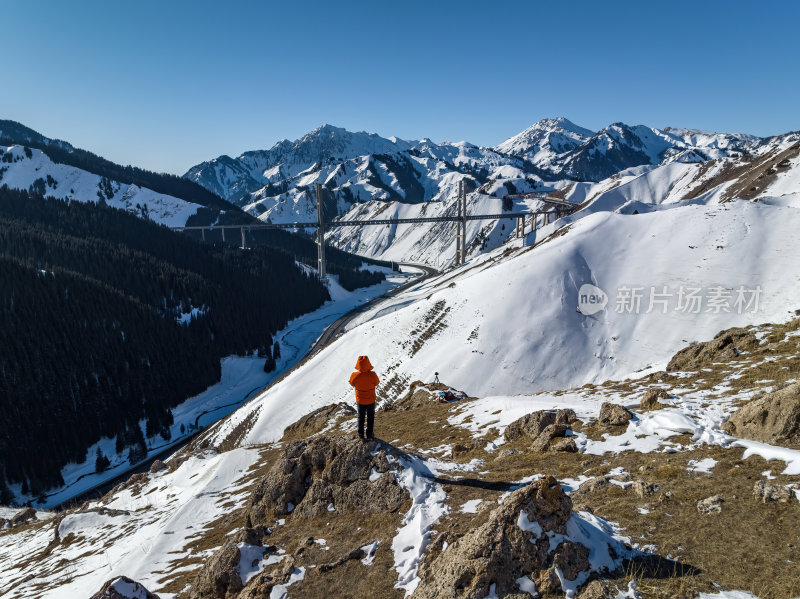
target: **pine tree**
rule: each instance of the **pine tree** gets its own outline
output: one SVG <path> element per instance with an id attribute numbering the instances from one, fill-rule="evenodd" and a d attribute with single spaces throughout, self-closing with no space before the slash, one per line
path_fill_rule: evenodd
<path id="1" fill-rule="evenodd" d="M 96 473 L 100 473 L 106 470 L 110 465 L 110 460 L 104 455 L 99 446 L 96 451 L 95 470 Z"/>

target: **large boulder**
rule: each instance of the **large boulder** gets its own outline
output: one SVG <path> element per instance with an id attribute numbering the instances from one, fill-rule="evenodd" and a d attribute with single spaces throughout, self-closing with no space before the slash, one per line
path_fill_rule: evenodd
<path id="1" fill-rule="evenodd" d="M 649 388 L 644 394 L 640 403 L 640 410 L 643 411 L 657 410 L 666 407 L 658 400 L 663 399 L 669 399 L 669 394 L 664 389 L 656 388 Z"/>
<path id="2" fill-rule="evenodd" d="M 484 524 L 454 541 L 443 551 L 436 551 L 437 542 L 432 545 L 419 569 L 421 581 L 412 597 L 423 599 L 482 599 L 494 591 L 495 596 L 503 597 L 522 592 L 518 579 L 528 576 L 540 592 L 551 592 L 562 589 L 556 569 L 568 580 L 574 580 L 589 567 L 588 559 L 589 551 L 586 547 L 567 538 L 567 523 L 572 515 L 572 503 L 554 477 L 546 476 L 512 493 L 490 515 Z M 551 549 L 552 535 L 564 535 L 560 542 Z"/>
<path id="3" fill-rule="evenodd" d="M 577 420 L 575 412 L 570 409 L 556 410 L 558 411 L 546 410 L 536 411 L 528 414 L 514 421 L 505 428 L 504 437 L 506 441 L 510 442 L 524 436 L 528 436 L 532 439 L 536 439 L 548 426 L 555 425 L 561 425 L 567 427 Z"/>
<path id="4" fill-rule="evenodd" d="M 601 406 L 600 412 L 598 417 L 598 421 L 600 424 L 613 426 L 621 426 L 626 424 L 632 419 L 633 415 L 628 409 L 621 405 L 608 402 L 604 402 Z"/>
<path id="5" fill-rule="evenodd" d="M 263 527 L 256 528 L 246 528 L 227 538 L 223 546 L 207 559 L 196 575 L 188 595 L 188 599 L 228 599 L 236 596 L 244 587 L 243 574 L 255 567 L 253 563 L 242 563 L 251 560 L 260 560 L 267 553 L 277 551 L 274 547 L 264 547 L 262 539 L 269 532 Z"/>
<path id="6" fill-rule="evenodd" d="M 312 439 L 292 442 L 285 448 L 284 453 L 275 463 L 269 473 L 258 482 L 247 504 L 247 526 L 270 523 L 274 518 L 290 514 L 309 517 L 330 511 L 345 512 L 381 512 L 397 510 L 409 497 L 408 492 L 398 484 L 394 472 L 397 468 L 397 461 L 389 462 L 385 448 L 376 442 L 338 436 L 321 436 Z"/>
<path id="7" fill-rule="evenodd" d="M 105 583 L 99 592 L 92 595 L 90 599 L 159 599 L 158 595 L 152 593 L 139 583 L 125 576 L 121 576 L 110 580 Z"/>
<path id="8" fill-rule="evenodd" d="M 732 328 L 718 333 L 713 340 L 705 342 L 692 344 L 676 353 L 670 361 L 666 368 L 666 372 L 697 370 L 716 362 L 726 362 L 735 358 L 744 351 L 749 351 L 758 346 L 760 342 L 753 331 L 740 328 Z"/>
<path id="9" fill-rule="evenodd" d="M 778 485 L 766 480 L 758 480 L 754 486 L 754 497 L 761 500 L 762 503 L 775 502 L 788 503 L 794 496 L 794 485 Z"/>
<path id="10" fill-rule="evenodd" d="M 795 382 L 779 390 L 757 399 L 751 400 L 734 413 L 723 427 L 726 431 L 735 436 L 771 444 L 800 448 L 800 382 Z"/>
<path id="11" fill-rule="evenodd" d="M 554 442 L 551 446 L 551 442 L 555 439 L 564 438 L 569 428 L 568 426 L 561 424 L 551 424 L 546 427 L 534 440 L 530 448 L 532 451 L 543 452 L 553 448 Z"/>

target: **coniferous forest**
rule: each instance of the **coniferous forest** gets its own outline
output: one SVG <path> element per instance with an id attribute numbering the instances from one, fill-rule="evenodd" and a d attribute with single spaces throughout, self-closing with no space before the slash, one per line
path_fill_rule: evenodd
<path id="1" fill-rule="evenodd" d="M 119 210 L 93 204 L 62 201 L 4 187 L 0 188 L 0 415 L 0 502 L 8 499 L 10 484 L 21 483 L 23 492 L 36 495 L 62 483 L 60 471 L 67 462 L 84 462 L 88 448 L 103 436 L 117 436 L 117 451 L 141 451 L 145 441 L 139 423 L 145 419 L 147 436 L 168 436 L 173 407 L 219 380 L 221 356 L 259 351 L 259 355 L 274 356 L 273 334 L 295 317 L 317 308 L 330 297 L 318 278 L 296 267 L 295 260 L 309 262 L 314 246 L 310 241 L 281 231 L 261 240 L 262 244 L 247 250 L 199 241 Z M 358 271 L 361 260 L 338 251 L 330 257 L 332 268 L 351 288 L 376 282 L 384 275 Z M 191 313 L 193 308 L 199 309 L 189 323 L 179 324 L 179 316 Z"/>

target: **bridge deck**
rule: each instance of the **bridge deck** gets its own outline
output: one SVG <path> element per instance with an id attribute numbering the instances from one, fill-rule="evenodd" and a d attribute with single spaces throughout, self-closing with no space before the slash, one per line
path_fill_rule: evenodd
<path id="1" fill-rule="evenodd" d="M 386 225 L 412 223 L 449 222 L 456 222 L 463 219 L 468 221 L 483 220 L 488 220 L 557 214 L 560 211 L 536 211 L 532 212 L 509 212 L 497 214 L 468 215 L 461 218 L 457 216 L 426 217 L 395 219 L 378 219 L 323 222 L 324 229 L 352 226 Z M 320 225 L 317 221 L 311 222 L 273 223 L 226 225 L 180 226 L 171 228 L 177 231 L 204 230 L 237 229 L 253 230 L 266 229 L 288 229 L 315 228 Z"/>

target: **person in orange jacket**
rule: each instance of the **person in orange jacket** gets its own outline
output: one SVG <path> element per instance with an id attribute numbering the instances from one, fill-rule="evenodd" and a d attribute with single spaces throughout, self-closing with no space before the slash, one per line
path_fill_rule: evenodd
<path id="1" fill-rule="evenodd" d="M 373 439 L 373 434 L 376 394 L 375 390 L 380 381 L 367 356 L 359 356 L 356 365 L 356 371 L 351 374 L 349 381 L 350 385 L 354 387 L 358 406 L 358 434 L 361 439 Z M 366 418 L 366 436 L 364 429 L 365 416 Z"/>

